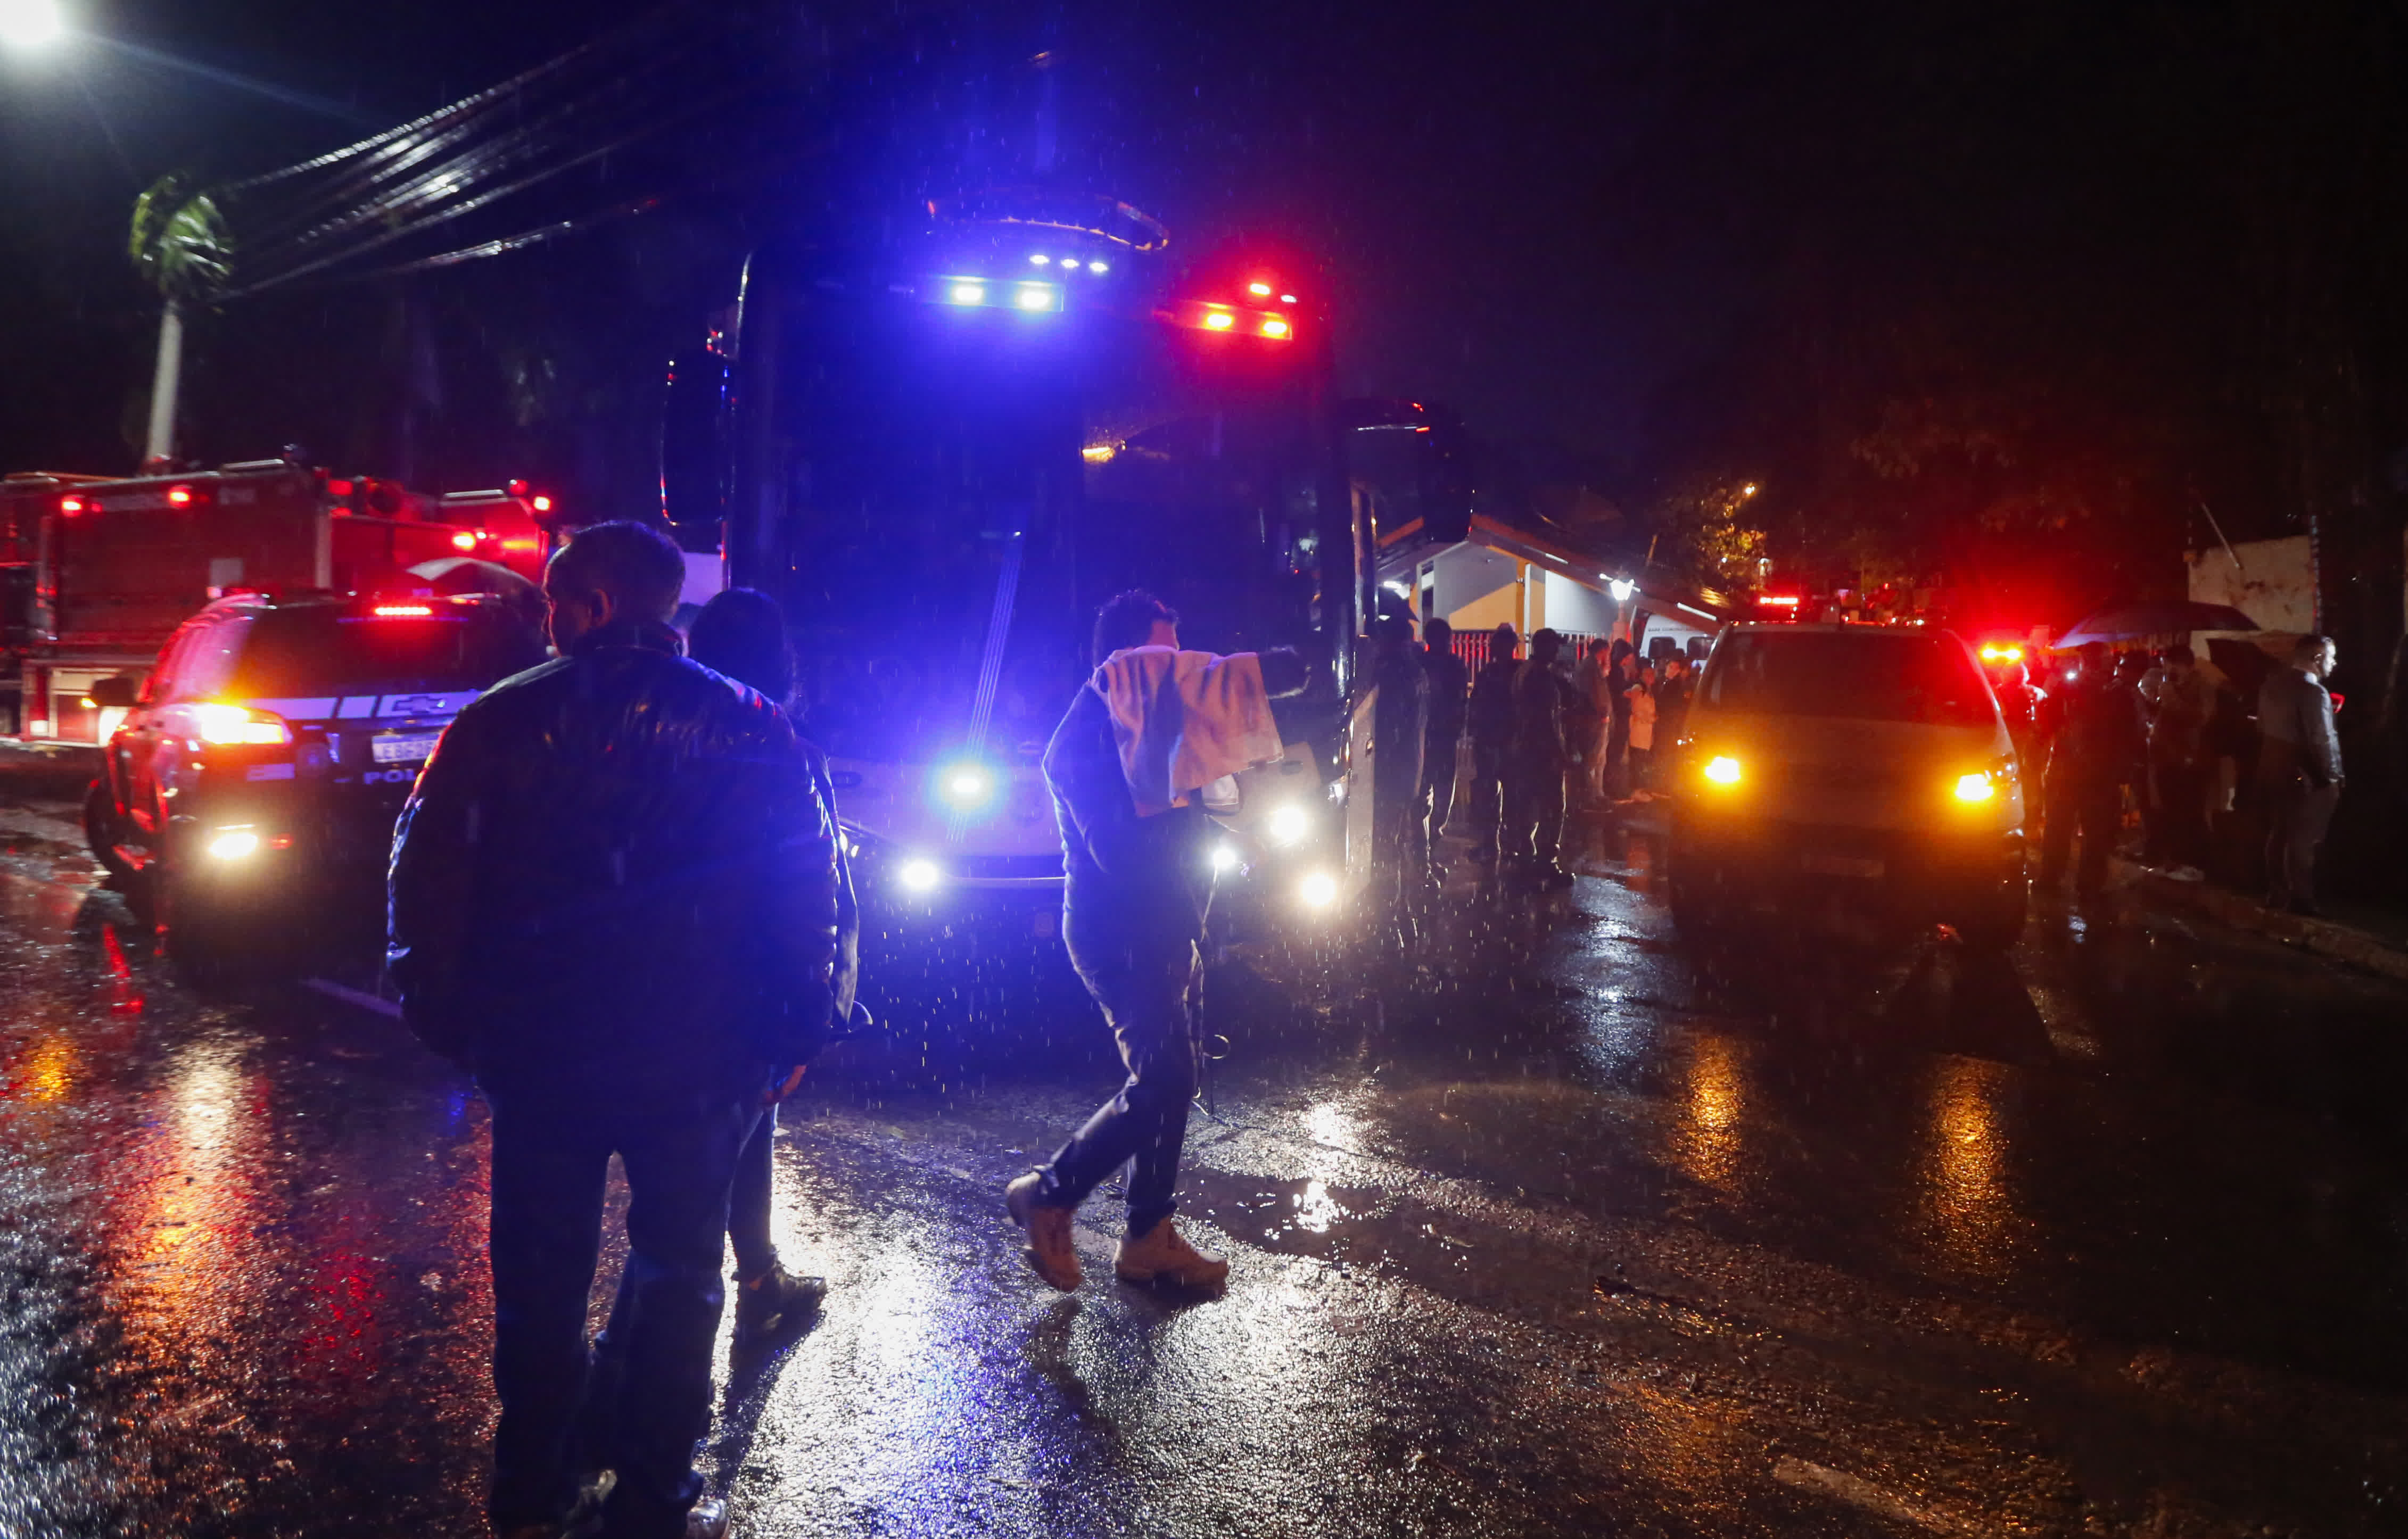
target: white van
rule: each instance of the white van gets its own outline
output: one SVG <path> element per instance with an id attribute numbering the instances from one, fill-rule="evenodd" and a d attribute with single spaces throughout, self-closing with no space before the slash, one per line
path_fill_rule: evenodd
<path id="1" fill-rule="evenodd" d="M 2019 935 L 2026 916 L 2025 829 L 2027 801 L 2012 740 L 1977 659 L 1956 634 L 1913 627 L 1774 623 L 1733 625 L 1719 636 L 1705 665 L 1665 783 L 1674 793 L 1668 870 L 1675 922 L 1692 932 L 1762 907 L 1794 911 L 1849 902 L 1914 922 L 1947 922 L 1971 947 L 2002 950 Z"/>

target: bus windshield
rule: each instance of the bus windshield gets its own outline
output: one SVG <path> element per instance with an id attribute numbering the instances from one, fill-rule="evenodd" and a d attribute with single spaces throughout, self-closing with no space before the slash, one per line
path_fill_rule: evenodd
<path id="1" fill-rule="evenodd" d="M 1188 334 L 1140 306 L 1034 317 L 900 297 L 873 306 L 845 306 L 805 290 L 786 321 L 779 430 L 796 466 L 790 489 L 791 575 L 781 596 L 796 632 L 803 729 L 834 757 L 921 762 L 970 747 L 1033 760 L 1088 674 L 1088 632 L 1096 608 L 1114 591 L 1145 586 L 1182 613 L 1182 644 L 1224 652 L 1305 642 L 1313 625 L 1314 445 L 1307 390 L 1290 378 L 1217 378 L 1196 367 Z"/>

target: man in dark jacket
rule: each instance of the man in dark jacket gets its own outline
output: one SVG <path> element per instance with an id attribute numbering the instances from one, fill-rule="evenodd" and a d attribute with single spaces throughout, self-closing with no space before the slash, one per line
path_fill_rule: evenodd
<path id="1" fill-rule="evenodd" d="M 1428 697 L 1423 754 L 1422 786 L 1417 819 L 1418 851 L 1423 860 L 1435 867 L 1441 839 L 1453 809 L 1468 703 L 1469 677 L 1465 663 L 1453 650 L 1451 625 L 1444 620 L 1431 618 L 1424 625 L 1423 664 L 1426 677 Z"/>
<path id="2" fill-rule="evenodd" d="M 584 530 L 552 560 L 544 582 L 557 659 L 492 689 L 453 720 L 423 772 L 396 828 L 390 879 L 388 964 L 415 1033 L 475 1072 L 491 1108 L 491 1260 L 495 1306 L 494 1379 L 501 1405 L 489 1509 L 497 1535 L 556 1534 L 579 1495 L 580 1454 L 570 1444 L 589 1371 L 585 1326 L 610 1155 L 620 1154 L 628 1178 L 631 1292 L 621 1348 L 625 1362 L 605 1446 L 582 1451 L 618 1475 L 600 1521 L 612 1539 L 724 1533 L 724 1506 L 702 1496 L 693 1451 L 710 1423 L 711 1347 L 724 1298 L 719 1270 L 735 1163 L 774 1088 L 790 1080 L 827 1032 L 835 920 L 834 830 L 791 726 L 754 692 L 685 661 L 668 623 L 684 573 L 676 546 L 646 526 L 615 522 Z"/>
<path id="3" fill-rule="evenodd" d="M 2139 777 L 2145 747 L 2145 719 L 2138 691 L 2118 677 L 2106 647 L 2094 643 L 2082 648 L 2081 661 L 2071 679 L 2050 698 L 2054 740 L 2046 784 L 2041 884 L 2048 889 L 2061 885 L 2077 828 L 2082 837 L 2075 890 L 2087 896 L 2103 889 L 2108 861 L 2120 832 L 2123 785 Z"/>
<path id="4" fill-rule="evenodd" d="M 2262 747 L 2257 773 L 2269 818 L 2266 850 L 2271 906 L 2315 915 L 2314 872 L 2316 856 L 2341 794 L 2344 774 L 2331 696 L 2322 681 L 2337 663 L 2337 648 L 2329 637 L 2311 634 L 2297 642 L 2288 667 L 2271 670 L 2260 689 L 2258 710 Z"/>
<path id="5" fill-rule="evenodd" d="M 1409 620 L 1391 615 L 1374 620 L 1370 628 L 1372 649 L 1370 676 L 1377 693 L 1373 760 L 1374 859 L 1383 864 L 1400 867 L 1418 841 L 1411 839 L 1409 826 L 1418 810 L 1423 791 L 1428 702 L 1428 677 Z"/>
<path id="6" fill-rule="evenodd" d="M 1514 734 L 1513 684 L 1522 665 L 1516 659 L 1519 638 L 1512 624 L 1499 624 L 1492 634 L 1488 658 L 1472 685 L 1467 709 L 1467 726 L 1472 752 L 1469 809 L 1477 839 L 1470 858 L 1479 864 L 1495 866 L 1502 835 L 1503 792 L 1508 759 Z"/>
<path id="7" fill-rule="evenodd" d="M 1555 669 L 1565 638 L 1557 632 L 1544 628 L 1533 634 L 1529 662 L 1514 679 L 1512 689 L 1514 734 L 1506 774 L 1503 855 L 1531 881 L 1548 889 L 1571 886 L 1571 876 L 1557 862 L 1565 808 L 1565 775 L 1579 759 L 1566 729 L 1572 686 Z"/>
<path id="8" fill-rule="evenodd" d="M 1197 1082 L 1190 1010 L 1212 878 L 1211 852 L 1221 835 L 1199 805 L 1188 805 L 1141 818 L 1123 767 L 1110 708 L 1093 681 L 1081 689 L 1048 746 L 1042 763 L 1064 848 L 1066 881 L 1063 930 L 1071 962 L 1106 1016 L 1129 1075 L 1125 1082 L 1049 1161 L 1008 1185 L 1006 1209 L 1029 1238 L 1029 1259 L 1042 1280 L 1068 1292 L 1083 1278 L 1070 1237 L 1077 1204 L 1123 1164 L 1129 1164 L 1127 1229 L 1114 1254 L 1115 1273 L 1125 1280 L 1212 1290 L 1226 1280 L 1227 1261 L 1192 1247 L 1171 1220 L 1188 1108 Z M 1136 646 L 1177 647 L 1177 614 L 1150 593 L 1132 591 L 1104 605 L 1093 632 L 1096 663 Z M 1261 654 L 1265 689 L 1276 697 L 1303 688 L 1304 667 L 1292 651 Z"/>

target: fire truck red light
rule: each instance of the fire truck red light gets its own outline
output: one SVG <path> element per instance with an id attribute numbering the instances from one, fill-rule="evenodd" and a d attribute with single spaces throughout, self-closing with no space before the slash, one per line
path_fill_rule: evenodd
<path id="1" fill-rule="evenodd" d="M 454 549 L 463 552 L 473 551 L 479 543 L 479 535 L 476 532 L 461 531 L 452 535 L 452 543 Z"/>
<path id="2" fill-rule="evenodd" d="M 1248 291 L 1251 294 L 1260 297 L 1267 297 L 1272 293 L 1272 287 L 1268 283 L 1258 281 L 1248 284 Z"/>
<path id="3" fill-rule="evenodd" d="M 166 500 L 170 506 L 181 507 L 191 505 L 194 500 L 194 491 L 188 486 L 179 485 L 170 488 L 166 493 Z"/>
<path id="4" fill-rule="evenodd" d="M 73 496 L 61 498 L 59 505 L 59 510 L 62 515 L 72 516 L 84 512 L 87 505 L 84 499 Z"/>
<path id="5" fill-rule="evenodd" d="M 434 611 L 431 606 L 421 604 L 389 604 L 373 606 L 372 617 L 380 619 L 432 618 Z"/>
<path id="6" fill-rule="evenodd" d="M 549 495 L 539 494 L 532 499 L 532 508 L 538 512 L 547 512 L 551 510 L 553 505 L 552 500 Z"/>

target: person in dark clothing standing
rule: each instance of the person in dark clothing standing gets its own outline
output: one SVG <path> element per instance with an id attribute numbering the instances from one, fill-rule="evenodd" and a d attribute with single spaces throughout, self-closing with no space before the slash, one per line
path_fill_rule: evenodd
<path id="1" fill-rule="evenodd" d="M 1665 658 L 1656 691 L 1656 744 L 1659 760 L 1664 758 L 1679 742 L 1684 731 L 1692 686 L 1687 660 L 1676 653 Z"/>
<path id="2" fill-rule="evenodd" d="M 1473 757 L 1469 791 L 1469 812 L 1476 836 L 1470 860 L 1490 868 L 1498 863 L 1503 833 L 1504 786 L 1514 730 L 1513 684 L 1522 667 L 1516 657 L 1520 639 L 1511 624 L 1499 624 L 1492 634 L 1488 658 L 1471 687 L 1467 710 L 1467 726 Z"/>
<path id="3" fill-rule="evenodd" d="M 2258 716 L 2261 742 L 2258 778 L 2269 817 L 2266 853 L 2270 905 L 2302 914 L 2316 915 L 2314 877 L 2316 856 L 2343 789 L 2344 774 L 2332 699 L 2323 681 L 2337 663 L 2337 648 L 2329 637 L 2310 634 L 2296 643 L 2288 667 L 2270 670 L 2258 695 Z"/>
<path id="4" fill-rule="evenodd" d="M 1529 661 L 1513 680 L 1512 695 L 1514 730 L 1506 775 L 1503 855 L 1537 885 L 1553 889 L 1571 886 L 1571 876 L 1557 862 L 1565 807 L 1565 773 L 1579 760 L 1567 736 L 1570 685 L 1555 669 L 1565 638 L 1554 630 L 1542 629 L 1533 634 Z"/>
<path id="5" fill-rule="evenodd" d="M 1425 622 L 1422 663 L 1426 675 L 1428 702 L 1423 755 L 1422 785 L 1416 817 L 1417 853 L 1435 872 L 1442 836 L 1452 815 L 1468 705 L 1469 677 L 1465 663 L 1453 650 L 1451 627 L 1445 620 L 1432 619 Z"/>
<path id="6" fill-rule="evenodd" d="M 645 525 L 609 522 L 584 530 L 552 559 L 544 580 L 557 659 L 493 688 L 454 719 L 424 769 L 396 827 L 389 880 L 388 966 L 413 1032 L 474 1072 L 491 1108 L 491 1233 L 498 1422 L 489 1513 L 504 1539 L 559 1533 L 580 1493 L 571 1438 L 588 1377 L 585 1327 L 610 1155 L 622 1156 L 630 1190 L 624 1371 L 597 1460 L 616 1473 L 598 1531 L 612 1539 L 722 1535 L 724 1505 L 705 1500 L 692 1457 L 710 1422 L 712 1344 L 724 1299 L 720 1271 L 735 1165 L 767 1101 L 814 1052 L 828 1030 L 836 913 L 834 826 L 791 725 L 760 695 L 686 660 L 668 623 L 685 571 L 678 548 Z"/>
<path id="7" fill-rule="evenodd" d="M 1115 1250 L 1114 1272 L 1125 1280 L 1212 1290 L 1226 1281 L 1228 1261 L 1191 1245 L 1173 1223 L 1180 1157 L 1197 1074 L 1190 1010 L 1212 878 L 1211 852 L 1220 835 L 1200 806 L 1190 804 L 1141 818 L 1125 773 L 1108 702 L 1093 679 L 1080 690 L 1047 748 L 1042 763 L 1063 844 L 1066 882 L 1063 933 L 1072 964 L 1103 1011 L 1129 1074 L 1126 1081 L 1049 1161 L 1007 1186 L 1006 1210 L 1029 1239 L 1029 1261 L 1045 1282 L 1067 1292 L 1080 1286 L 1083 1275 L 1070 1238 L 1078 1204 L 1117 1169 L 1129 1163 L 1127 1230 Z M 1105 604 L 1095 621 L 1094 658 L 1099 667 L 1118 652 L 1144 646 L 1177 648 L 1178 615 L 1152 594 L 1132 591 Z M 1276 696 L 1302 689 L 1304 666 L 1293 652 L 1279 649 L 1260 656 L 1267 693 Z"/>
<path id="8" fill-rule="evenodd" d="M 740 1349 L 790 1333 L 812 1319 L 827 1289 L 824 1278 L 793 1275 L 783 1266 L 771 1236 L 773 1148 L 780 1113 L 774 1104 L 766 1110 L 740 1156 L 732 1189 L 728 1234 L 736 1259 L 735 1345 Z M 795 663 L 781 608 L 767 594 L 739 587 L 714 595 L 696 615 L 688 635 L 690 659 L 755 691 L 784 713 L 795 689 Z M 848 1027 L 855 1008 L 858 975 L 859 908 L 849 864 L 839 839 L 836 854 L 837 948 L 832 984 L 831 1029 Z M 801 745 L 824 802 L 834 818 L 837 804 L 824 752 L 807 739 Z"/>
<path id="9" fill-rule="evenodd" d="M 1607 797 L 1620 797 L 1629 790 L 1627 769 L 1630 722 L 1628 692 L 1636 677 L 1637 661 L 1636 648 L 1626 639 L 1616 638 L 1610 645 L 1605 677 L 1605 707 L 1608 712 L 1605 739 L 1606 762 L 1599 781 Z"/>
<path id="10" fill-rule="evenodd" d="M 2207 733 L 2215 709 L 2217 691 L 2214 682 L 2202 674 L 2189 647 L 2171 649 L 2142 683 L 2142 695 L 2149 709 L 2147 825 L 2147 859 L 2183 868 L 2204 869 L 2209 860 L 2208 794 L 2213 767 L 2207 749 Z"/>
<path id="11" fill-rule="evenodd" d="M 2088 896 L 2103 889 L 2108 861 L 2120 833 L 2123 786 L 2139 776 L 2145 748 L 2145 720 L 2138 692 L 2117 677 L 2106 647 L 2094 643 L 2082 648 L 2082 661 L 2071 680 L 2050 697 L 2054 743 L 2046 784 L 2041 884 L 2051 889 L 2062 882 L 2077 828 L 2081 835 L 2081 854 L 2076 875 L 2076 891 Z"/>
<path id="12" fill-rule="evenodd" d="M 1371 622 L 1371 680 L 1376 691 L 1373 762 L 1373 863 L 1379 902 L 1398 917 L 1408 891 L 1419 888 L 1426 869 L 1420 840 L 1412 833 L 1424 794 L 1425 743 L 1428 712 L 1428 680 L 1420 649 L 1415 647 L 1409 620 L 1388 615 Z"/>

